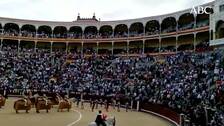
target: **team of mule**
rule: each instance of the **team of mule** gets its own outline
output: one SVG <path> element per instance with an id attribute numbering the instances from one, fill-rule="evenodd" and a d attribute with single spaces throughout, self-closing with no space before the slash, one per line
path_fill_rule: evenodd
<path id="1" fill-rule="evenodd" d="M 58 113 L 60 109 L 62 112 L 64 108 L 65 109 L 69 112 L 72 106 L 72 102 L 67 98 L 63 98 L 59 95 L 56 95 L 56 97 L 52 98 L 47 97 L 46 95 L 40 96 L 32 96 L 32 94 L 29 94 L 28 97 L 24 96 L 23 98 L 19 99 L 14 102 L 14 108 L 17 114 L 18 112 L 19 114 L 19 110 L 25 110 L 27 114 L 34 106 L 36 108 L 36 112 L 39 113 L 40 113 L 41 110 L 46 110 L 47 114 L 49 111 L 53 106 L 54 105 L 58 105 Z M 0 102 L 0 107 L 1 105 L 1 100 Z"/>

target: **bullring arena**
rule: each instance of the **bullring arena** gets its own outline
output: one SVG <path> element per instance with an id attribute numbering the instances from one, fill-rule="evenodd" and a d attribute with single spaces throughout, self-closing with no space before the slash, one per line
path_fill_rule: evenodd
<path id="1" fill-rule="evenodd" d="M 1 125 L 8 126 L 19 126 L 17 125 L 26 126 L 79 126 L 87 126 L 90 122 L 94 121 L 97 114 L 98 110 L 91 112 L 91 108 L 90 108 L 88 103 L 85 104 L 85 106 L 84 110 L 76 107 L 74 104 L 70 113 L 65 110 L 62 112 L 57 112 L 57 106 L 54 106 L 50 112 L 48 113 L 44 112 L 46 111 L 41 111 L 41 113 L 37 114 L 34 107 L 29 113 L 25 113 L 25 111 L 22 111 L 18 114 L 16 114 L 14 108 L 13 110 L 13 105 L 14 101 L 19 98 L 10 98 L 9 101 L 8 99 L 4 108 L 0 110 L 0 119 Z M 134 111 L 131 111 L 127 112 L 123 109 L 119 112 L 118 112 L 112 108 L 111 108 L 108 113 L 107 112 L 108 116 L 114 116 L 118 118 L 117 123 L 116 125 L 121 126 L 134 126 L 138 125 L 145 126 L 175 126 L 166 120 L 156 116 L 148 114 L 149 113 L 142 113 Z M 104 110 L 103 106 L 102 108 L 98 108 Z"/>
<path id="2" fill-rule="evenodd" d="M 69 22 L 31 20 L 0 17 L 0 126 L 94 126 L 98 125 L 107 126 L 224 126 L 224 5 L 224 0 L 216 0 L 211 2 L 200 5 L 196 8 L 191 8 L 169 14 L 140 18 L 123 20 L 107 21 L 102 21 L 98 20 L 95 14 L 90 18 L 82 18 L 78 13 L 77 20 Z"/>

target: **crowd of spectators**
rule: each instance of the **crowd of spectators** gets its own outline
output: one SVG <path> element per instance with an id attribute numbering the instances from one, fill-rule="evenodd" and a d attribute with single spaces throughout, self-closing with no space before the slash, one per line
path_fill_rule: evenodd
<path id="1" fill-rule="evenodd" d="M 82 33 L 68 33 L 67 37 L 69 38 L 76 39 L 81 39 L 82 37 Z"/>
<path id="2" fill-rule="evenodd" d="M 160 30 L 156 29 L 157 30 L 152 29 L 152 30 L 146 32 L 145 34 L 148 35 L 159 35 L 160 34 Z"/>
<path id="3" fill-rule="evenodd" d="M 14 30 L 7 30 L 9 31 L 4 31 L 1 33 L 5 36 L 19 36 L 20 35 L 18 31 Z"/>
<path id="4" fill-rule="evenodd" d="M 7 87 L 11 92 L 23 92 L 27 90 L 38 90 L 52 92 L 64 92 L 68 91 L 75 92 L 79 91 L 87 93 L 94 94 L 101 96 L 114 96 L 117 94 L 121 94 L 136 101 L 149 102 L 166 106 L 180 113 L 186 114 L 190 119 L 192 125 L 203 126 L 206 119 L 211 126 L 223 126 L 224 124 L 223 118 L 224 86 L 223 82 L 224 78 L 223 56 L 223 52 L 218 51 L 198 53 L 184 52 L 179 52 L 178 54 L 159 57 L 143 56 L 145 57 L 117 57 L 109 55 L 105 56 L 97 56 L 94 54 L 88 57 L 83 57 L 79 54 L 73 52 L 66 54 L 59 51 L 51 53 L 42 49 L 37 49 L 36 53 L 31 53 L 32 50 L 24 49 L 18 54 L 17 47 L 11 46 L 4 46 L 0 52 L 0 88 L 3 89 Z M 206 110 L 204 108 L 214 110 L 211 118 L 205 118 Z M 222 82 L 216 85 L 217 80 Z"/>
<path id="5" fill-rule="evenodd" d="M 187 24 L 179 25 L 178 28 L 180 31 L 181 31 L 194 28 L 194 22 L 189 23 L 191 24 Z"/>
<path id="6" fill-rule="evenodd" d="M 36 32 L 24 31 L 26 30 L 22 31 L 21 32 L 21 36 L 26 37 L 35 37 L 36 36 Z"/>

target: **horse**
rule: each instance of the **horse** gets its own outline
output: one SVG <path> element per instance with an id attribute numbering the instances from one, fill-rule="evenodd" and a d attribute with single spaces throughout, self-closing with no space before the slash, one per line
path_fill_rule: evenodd
<path id="1" fill-rule="evenodd" d="M 67 109 L 68 113 L 69 112 L 72 106 L 72 102 L 68 100 L 60 100 L 58 106 L 58 113 L 60 109 L 62 113 L 63 108 L 64 109 Z"/>
<path id="2" fill-rule="evenodd" d="M 31 110 L 31 105 L 32 105 L 30 100 L 28 99 L 20 99 L 14 102 L 14 108 L 17 114 L 18 112 L 18 110 L 26 110 L 26 113 L 30 112 L 28 111 Z"/>
<path id="3" fill-rule="evenodd" d="M 5 106 L 6 98 L 4 98 L 4 97 L 0 95 L 0 108 L 3 106 Z"/>
<path id="4" fill-rule="evenodd" d="M 115 117 L 111 117 L 107 118 L 106 122 L 105 120 L 106 126 L 115 126 L 116 125 L 116 121 Z M 97 126 L 96 122 L 92 122 L 87 126 Z"/>
<path id="5" fill-rule="evenodd" d="M 50 100 L 46 100 L 42 97 L 40 97 L 36 99 L 35 108 L 36 106 L 36 113 L 40 113 L 39 110 L 46 110 L 47 114 L 52 107 L 52 104 Z"/>

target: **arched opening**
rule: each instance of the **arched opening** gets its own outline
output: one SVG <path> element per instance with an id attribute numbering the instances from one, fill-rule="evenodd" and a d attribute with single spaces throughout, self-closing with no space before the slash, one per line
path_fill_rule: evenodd
<path id="1" fill-rule="evenodd" d="M 146 55 L 148 53 L 155 53 L 159 52 L 159 39 L 149 39 L 151 40 L 146 40 L 145 43 L 145 51 Z"/>
<path id="2" fill-rule="evenodd" d="M 53 31 L 54 38 L 67 38 L 67 28 L 63 26 L 56 26 Z"/>
<path id="3" fill-rule="evenodd" d="M 26 24 L 27 25 L 23 25 L 21 28 L 21 32 L 22 36 L 27 37 L 35 37 L 36 33 L 36 29 L 34 25 Z"/>
<path id="4" fill-rule="evenodd" d="M 165 38 L 161 39 L 161 52 L 174 52 L 176 48 L 176 37 L 168 37 L 170 38 Z"/>
<path id="5" fill-rule="evenodd" d="M 201 52 L 211 50 L 213 49 L 209 46 L 209 31 L 205 31 L 207 32 L 201 32 L 196 34 L 196 51 Z"/>
<path id="6" fill-rule="evenodd" d="M 120 24 L 116 26 L 114 30 L 114 36 L 118 38 L 121 37 L 128 37 L 128 26 L 124 24 Z"/>
<path id="7" fill-rule="evenodd" d="M 146 35 L 154 35 L 159 34 L 160 30 L 160 25 L 158 21 L 156 20 L 152 20 L 148 22 L 147 21 L 145 28 Z"/>
<path id="8" fill-rule="evenodd" d="M 82 47 L 81 43 L 68 43 L 68 52 L 70 53 L 77 54 L 81 54 L 81 51 Z"/>
<path id="9" fill-rule="evenodd" d="M 166 18 L 162 21 L 161 28 L 162 33 L 166 33 L 175 32 L 176 31 L 176 27 L 177 23 L 175 18 L 173 17 L 168 17 Z"/>
<path id="10" fill-rule="evenodd" d="M 97 48 L 97 44 L 95 43 L 84 43 L 83 46 L 83 53 L 87 55 L 91 55 L 96 53 Z"/>
<path id="11" fill-rule="evenodd" d="M 221 20 L 217 22 L 216 25 L 216 38 L 219 39 L 224 38 L 224 21 Z"/>
<path id="12" fill-rule="evenodd" d="M 137 22 L 132 24 L 131 25 L 129 29 L 129 36 L 134 37 L 135 36 L 139 36 L 143 35 L 144 29 L 144 27 L 142 23 L 141 22 Z"/>
<path id="13" fill-rule="evenodd" d="M 193 50 L 194 48 L 194 35 L 192 34 L 188 34 L 190 35 L 183 35 L 178 37 L 178 44 L 177 42 L 178 47 L 177 50 L 180 51 Z"/>
<path id="14" fill-rule="evenodd" d="M 105 26 L 100 27 L 99 33 L 100 37 L 105 38 L 112 38 L 113 36 L 113 30 L 112 26 L 108 25 L 103 25 Z"/>
<path id="15" fill-rule="evenodd" d="M 143 41 L 130 41 L 129 44 L 129 54 L 142 54 L 143 50 L 142 51 L 143 47 Z"/>
<path id="16" fill-rule="evenodd" d="M 181 32 L 181 30 L 185 30 L 194 28 L 194 22 L 195 18 L 194 20 L 194 15 L 189 13 L 186 13 L 184 14 L 179 17 L 178 24 L 178 28 Z"/>
<path id="17" fill-rule="evenodd" d="M 12 55 L 12 56 L 17 54 L 18 50 L 18 41 L 16 40 L 11 40 L 3 39 L 2 44 L 2 51 L 6 51 L 11 53 Z"/>
<path id="18" fill-rule="evenodd" d="M 49 42 L 37 42 L 37 44 L 36 48 L 37 48 L 36 52 L 41 52 L 50 53 L 51 45 L 51 43 Z"/>
<path id="19" fill-rule="evenodd" d="M 20 52 L 27 53 L 27 52 L 30 53 L 34 52 L 35 44 L 35 42 L 33 41 L 21 41 L 20 44 Z"/>
<path id="20" fill-rule="evenodd" d="M 108 55 L 112 54 L 112 43 L 110 42 L 101 42 L 100 44 L 99 42 L 98 53 L 98 54 L 103 55 Z"/>
<path id="21" fill-rule="evenodd" d="M 97 36 L 98 32 L 97 27 L 93 26 L 89 26 L 85 28 L 84 33 L 85 38 L 88 39 L 97 38 Z"/>
<path id="22" fill-rule="evenodd" d="M 69 38 L 81 39 L 82 38 L 82 34 L 83 32 L 81 27 L 77 26 L 74 26 L 70 27 L 68 35 Z"/>
<path id="23" fill-rule="evenodd" d="M 4 34 L 7 35 L 18 36 L 19 34 L 20 29 L 18 25 L 14 23 L 7 23 L 6 25 L 5 23 L 4 30 Z"/>
<path id="24" fill-rule="evenodd" d="M 53 37 L 52 34 L 52 28 L 49 26 L 44 25 L 39 27 L 37 33 L 38 31 L 38 35 L 36 36 L 43 38 L 48 38 Z"/>
<path id="25" fill-rule="evenodd" d="M 127 54 L 127 42 L 115 42 L 114 45 L 114 51 L 113 51 L 115 55 L 118 54 L 124 54 L 122 55 Z"/>
<path id="26" fill-rule="evenodd" d="M 58 52 L 63 53 L 66 51 L 66 43 L 60 42 L 54 42 L 52 46 L 52 51 L 56 53 L 60 53 Z"/>
<path id="27" fill-rule="evenodd" d="M 196 27 L 199 28 L 200 27 L 209 26 L 209 14 L 198 14 L 196 18 Z"/>

